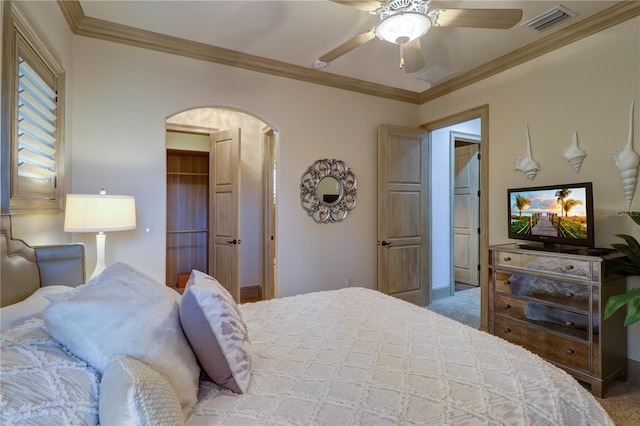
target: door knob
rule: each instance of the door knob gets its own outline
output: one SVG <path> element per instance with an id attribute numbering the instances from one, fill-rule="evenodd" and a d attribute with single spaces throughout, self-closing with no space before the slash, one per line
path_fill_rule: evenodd
<path id="1" fill-rule="evenodd" d="M 230 241 L 227 241 L 227 243 L 232 244 L 240 244 L 241 241 L 239 240 L 234 239 Z"/>
<path id="2" fill-rule="evenodd" d="M 387 246 L 391 246 L 392 244 L 393 243 L 385 240 L 384 239 L 381 243 L 381 244 L 383 247 Z"/>

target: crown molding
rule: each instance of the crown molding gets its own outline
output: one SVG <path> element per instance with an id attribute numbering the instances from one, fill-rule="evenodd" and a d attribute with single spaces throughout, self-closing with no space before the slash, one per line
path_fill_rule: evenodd
<path id="1" fill-rule="evenodd" d="M 85 16 L 78 0 L 66 1 L 58 0 L 58 4 L 71 30 L 74 34 L 128 45 L 210 62 L 277 76 L 351 91 L 379 97 L 417 104 L 419 99 L 419 93 L 342 76 L 245 53 L 158 33 L 120 24 Z"/>
<path id="2" fill-rule="evenodd" d="M 439 84 L 421 93 L 419 104 L 425 103 L 460 89 L 555 50 L 570 44 L 590 35 L 594 34 L 640 15 L 640 1 L 623 1 L 616 4 L 591 17 L 585 19 L 498 58 Z"/>
<path id="3" fill-rule="evenodd" d="M 450 93 L 596 33 L 630 19 L 640 16 L 640 1 L 635 0 L 619 2 L 597 14 L 576 23 L 476 68 L 438 84 L 420 93 L 378 84 L 343 76 L 210 45 L 85 16 L 79 0 L 56 0 L 72 32 L 77 35 L 114 42 L 243 69 L 345 90 L 419 105 Z"/>

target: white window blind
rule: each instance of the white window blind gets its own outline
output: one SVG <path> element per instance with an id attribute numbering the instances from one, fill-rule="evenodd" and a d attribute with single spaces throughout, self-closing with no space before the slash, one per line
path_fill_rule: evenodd
<path id="1" fill-rule="evenodd" d="M 18 61 L 18 176 L 48 181 L 54 179 L 57 174 L 56 167 L 57 133 L 56 122 L 57 94 L 20 55 Z"/>

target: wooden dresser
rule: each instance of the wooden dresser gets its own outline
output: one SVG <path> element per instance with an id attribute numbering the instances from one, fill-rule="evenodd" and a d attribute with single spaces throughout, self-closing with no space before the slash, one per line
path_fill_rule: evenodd
<path id="1" fill-rule="evenodd" d="M 599 398 L 603 396 L 604 385 L 619 376 L 626 381 L 627 363 L 627 343 L 626 330 L 623 325 L 625 310 L 620 310 L 613 316 L 604 322 L 604 308 L 609 296 L 626 292 L 626 281 L 624 277 L 606 272 L 620 256 L 614 253 L 601 256 L 587 254 L 586 250 L 574 253 L 560 253 L 520 248 L 515 244 L 489 246 L 489 332 L 526 348 L 565 370 L 577 379 L 590 384 L 592 393 Z"/>

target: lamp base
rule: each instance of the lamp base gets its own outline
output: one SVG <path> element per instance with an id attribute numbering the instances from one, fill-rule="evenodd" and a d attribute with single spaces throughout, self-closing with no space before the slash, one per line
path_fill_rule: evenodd
<path id="1" fill-rule="evenodd" d="M 96 247 L 97 251 L 96 266 L 90 278 L 92 279 L 99 275 L 106 267 L 105 258 L 105 250 L 106 234 L 103 232 L 99 232 L 96 236 Z"/>

